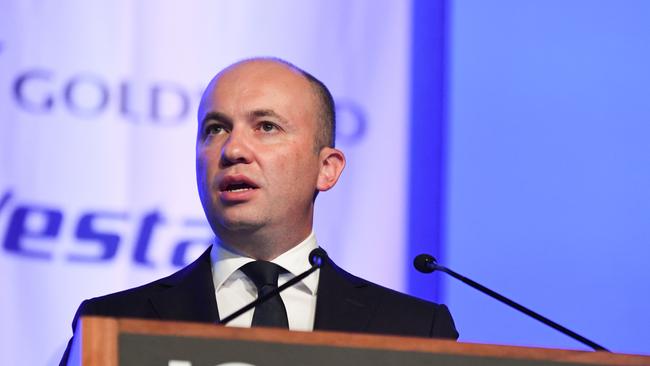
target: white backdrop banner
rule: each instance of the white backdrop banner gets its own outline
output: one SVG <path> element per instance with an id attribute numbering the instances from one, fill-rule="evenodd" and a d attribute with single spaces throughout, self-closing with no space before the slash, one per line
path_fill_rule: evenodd
<path id="1" fill-rule="evenodd" d="M 195 186 L 194 153 L 197 102 L 203 87 L 218 70 L 237 60 L 259 55 L 282 57 L 314 74 L 329 86 L 338 104 L 338 144 L 348 156 L 348 166 L 337 188 L 318 197 L 316 232 L 320 243 L 344 268 L 395 289 L 404 289 L 404 255 L 408 117 L 410 3 L 399 1 L 127 1 L 90 1 L 13 0 L 0 3 L 0 325 L 0 343 L 3 365 L 56 365 L 71 333 L 70 323 L 77 306 L 84 299 L 139 285 L 170 273 L 194 259 L 213 239 L 200 207 Z M 371 264 L 363 260 L 366 251 L 380 253 Z"/>

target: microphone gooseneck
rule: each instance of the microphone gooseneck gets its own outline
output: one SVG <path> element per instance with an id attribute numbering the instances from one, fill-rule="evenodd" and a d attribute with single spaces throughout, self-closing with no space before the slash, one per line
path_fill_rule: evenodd
<path id="1" fill-rule="evenodd" d="M 437 263 L 436 259 L 432 256 L 428 254 L 420 254 L 414 258 L 414 267 L 419 271 L 423 273 L 431 273 L 437 270 L 448 274 L 466 284 L 504 303 L 529 316 L 572 338 L 598 351 L 604 351 L 609 352 L 606 348 L 580 335 L 526 307 L 470 279 L 463 276 L 448 268 Z"/>
<path id="2" fill-rule="evenodd" d="M 327 258 L 327 254 L 325 250 L 321 248 L 316 248 L 311 251 L 308 257 L 309 262 L 312 266 L 307 270 L 289 280 L 282 285 L 269 292 L 265 295 L 258 298 L 243 307 L 221 320 L 216 324 L 225 325 L 237 317 L 276 296 L 286 289 L 294 285 L 314 272 L 322 266 Z"/>

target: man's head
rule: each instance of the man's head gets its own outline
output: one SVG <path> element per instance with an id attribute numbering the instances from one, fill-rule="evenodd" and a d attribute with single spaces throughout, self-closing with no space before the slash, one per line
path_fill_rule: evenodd
<path id="1" fill-rule="evenodd" d="M 275 59 L 251 59 L 234 64 L 216 75 L 204 92 L 199 108 L 199 126 L 196 145 L 197 157 L 197 180 L 201 201 L 212 228 L 223 242 L 244 253 L 262 259 L 271 259 L 297 244 L 308 235 L 312 228 L 315 192 L 327 190 L 334 186 L 345 165 L 343 153 L 334 148 L 334 109 L 330 93 L 317 79 L 287 62 Z"/>

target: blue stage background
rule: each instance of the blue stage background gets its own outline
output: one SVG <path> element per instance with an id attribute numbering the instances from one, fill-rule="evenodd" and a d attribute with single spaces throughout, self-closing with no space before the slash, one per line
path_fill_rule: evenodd
<path id="1" fill-rule="evenodd" d="M 446 175 L 445 242 L 446 262 L 453 268 L 500 291 L 616 352 L 650 353 L 650 273 L 647 262 L 650 257 L 650 122 L 650 1 L 540 1 L 492 0 L 492 1 L 451 1 L 448 13 L 447 171 Z M 445 300 L 452 307 L 465 340 L 554 347 L 581 348 L 580 344 L 462 285 L 445 280 Z"/>
<path id="2" fill-rule="evenodd" d="M 196 101 L 203 86 L 220 67 L 249 56 L 266 55 L 282 56 L 313 73 L 333 89 L 340 118 L 338 142 L 350 161 L 338 187 L 318 197 L 316 232 L 320 243 L 348 270 L 389 287 L 449 304 L 463 341 L 583 349 L 581 345 L 440 274 L 422 275 L 410 269 L 413 254 L 431 252 L 447 265 L 618 352 L 650 354 L 650 272 L 645 264 L 650 255 L 650 102 L 650 50 L 649 3 L 645 1 L 436 0 L 388 1 L 195 1 L 180 3 L 173 1 L 12 1 L 0 2 L 0 291 L 0 352 L 8 365 L 55 365 L 71 332 L 69 323 L 81 300 L 144 283 L 173 271 L 196 256 L 211 240 L 197 197 L 193 171 Z"/>

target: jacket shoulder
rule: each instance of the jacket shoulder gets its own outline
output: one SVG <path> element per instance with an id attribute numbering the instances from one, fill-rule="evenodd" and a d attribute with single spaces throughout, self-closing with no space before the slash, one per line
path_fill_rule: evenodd
<path id="1" fill-rule="evenodd" d="M 406 328 L 414 329 L 419 329 L 418 334 L 412 335 L 425 335 L 429 337 L 440 338 L 457 339 L 459 335 L 450 312 L 446 305 L 432 302 L 425 300 L 374 284 L 371 284 L 381 295 L 382 300 L 377 309 L 377 314 L 379 319 L 384 319 L 388 322 L 399 322 Z"/>
<path id="2" fill-rule="evenodd" d="M 81 304 L 78 309 L 73 321 L 73 331 L 79 317 L 86 315 L 139 318 L 159 318 L 160 316 L 155 311 L 154 307 L 151 306 L 150 299 L 154 296 L 164 291 L 185 281 L 192 280 L 192 276 L 202 275 L 210 266 L 208 249 L 205 253 L 192 263 L 170 275 L 140 286 L 125 290 L 85 300 Z"/>
<path id="3" fill-rule="evenodd" d="M 353 275 L 330 262 L 331 267 L 336 275 L 346 282 L 352 284 L 359 299 L 363 298 L 368 305 L 368 310 L 373 313 L 367 326 L 367 332 L 374 333 L 410 336 L 457 339 L 459 335 L 450 312 L 447 306 L 422 299 L 399 292 Z"/>
<path id="4" fill-rule="evenodd" d="M 107 295 L 84 300 L 77 310 L 72 323 L 73 334 L 75 332 L 79 318 L 88 315 L 130 318 L 153 319 L 163 319 L 191 321 L 211 321 L 218 318 L 211 275 L 210 248 L 208 248 L 197 260 L 169 276 L 162 278 L 141 286 Z M 68 344 L 61 361 L 60 365 L 66 365 L 72 342 L 72 338 Z M 156 307 L 152 301 L 157 298 L 161 304 L 167 299 L 170 303 Z M 160 314 L 161 310 L 168 312 Z"/>

